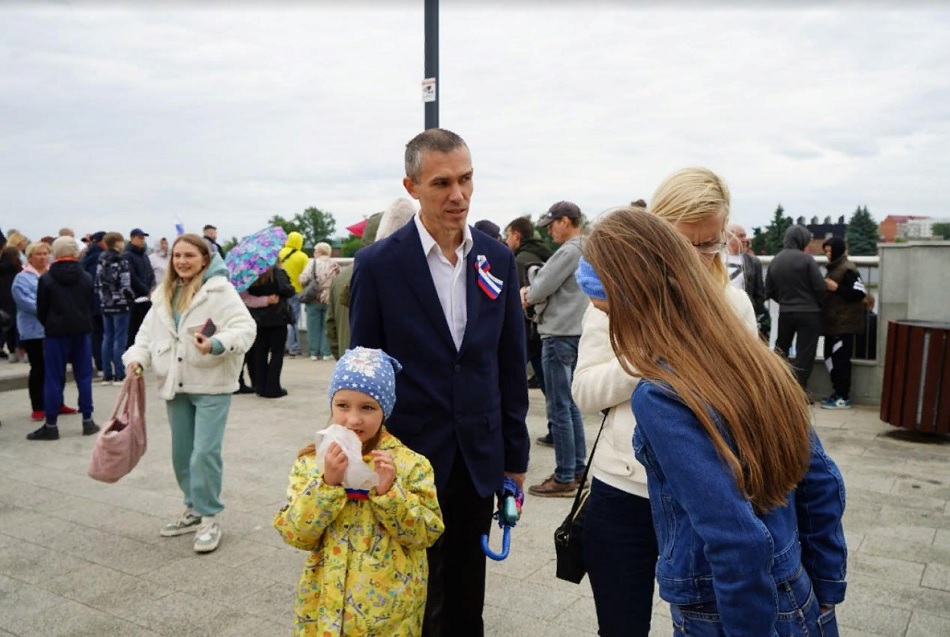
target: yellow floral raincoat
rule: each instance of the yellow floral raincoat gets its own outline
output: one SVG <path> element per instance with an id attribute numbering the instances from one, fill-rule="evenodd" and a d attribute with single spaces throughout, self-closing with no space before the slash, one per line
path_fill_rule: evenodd
<path id="1" fill-rule="evenodd" d="M 365 636 L 414 637 L 420 636 L 425 607 L 428 575 L 426 551 L 438 538 L 444 530 L 430 463 L 384 430 L 376 449 L 390 451 L 394 459 L 395 479 L 388 493 L 379 496 L 373 488 L 365 499 L 349 498 L 343 487 L 325 485 L 313 454 L 300 456 L 292 469 L 288 491 L 288 504 L 277 513 L 273 525 L 289 545 L 312 552 L 304 567 L 295 604 L 295 635 L 305 637 Z"/>

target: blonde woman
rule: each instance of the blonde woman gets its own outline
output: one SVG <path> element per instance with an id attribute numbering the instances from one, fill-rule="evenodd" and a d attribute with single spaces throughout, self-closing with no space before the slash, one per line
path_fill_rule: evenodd
<path id="1" fill-rule="evenodd" d="M 222 442 L 232 394 L 238 387 L 238 377 L 244 354 L 255 340 L 256 326 L 241 298 L 228 280 L 228 271 L 219 255 L 212 255 L 203 239 L 194 233 L 178 236 L 172 248 L 171 267 L 152 295 L 153 305 L 147 314 L 133 344 L 122 357 L 129 373 L 137 373 L 142 368 L 153 367 L 157 377 L 160 397 L 165 400 L 172 440 L 172 461 L 186 509 L 177 521 L 164 525 L 159 534 L 167 537 L 197 532 L 193 550 L 204 553 L 216 550 L 221 538 L 221 528 L 215 517 L 224 507 L 220 499 L 222 480 Z M 210 319 L 216 327 L 211 337 L 201 331 Z"/>
<path id="2" fill-rule="evenodd" d="M 601 283 L 590 264 L 583 259 L 576 275 L 581 288 L 591 299 L 593 305 L 585 312 L 572 393 L 579 407 L 586 411 L 608 410 L 603 430 L 591 467 L 591 490 L 583 545 L 601 636 L 648 637 L 651 622 L 657 545 L 650 515 L 646 472 L 634 456 L 632 443 L 635 421 L 630 405 L 630 396 L 640 377 L 626 373 L 611 347 L 609 335 L 609 305 Z M 686 169 L 668 177 L 655 192 L 653 214 L 669 221 L 683 234 L 703 243 L 707 237 L 718 238 L 728 222 L 730 199 L 726 184 L 710 171 L 703 169 Z M 723 288 L 734 313 L 729 323 L 740 339 L 745 333 L 754 338 L 756 330 L 755 316 L 747 295 L 727 285 L 721 261 L 709 253 L 720 245 L 696 247 L 704 266 L 712 274 L 717 286 Z M 647 204 L 641 200 L 633 207 L 645 209 Z"/>
<path id="3" fill-rule="evenodd" d="M 326 324 L 330 286 L 341 270 L 340 266 L 330 258 L 333 250 L 328 243 L 322 242 L 314 246 L 313 257 L 300 275 L 299 282 L 304 289 L 312 280 L 316 280 L 317 290 L 317 299 L 311 302 L 304 303 L 307 322 L 307 334 L 311 361 L 332 359 L 327 335 Z"/>
<path id="4" fill-rule="evenodd" d="M 633 209 L 619 209 L 604 216 L 596 225 L 587 244 L 586 256 L 601 281 L 609 303 L 610 342 L 625 371 L 642 377 L 630 400 L 637 424 L 634 436 L 634 453 L 645 469 L 660 557 L 655 570 L 661 597 L 670 603 L 675 636 L 776 635 L 837 635 L 834 607 L 845 595 L 846 551 L 841 520 L 845 504 L 843 479 L 812 429 L 807 399 L 788 366 L 757 338 L 735 335 L 734 312 L 717 275 L 697 252 L 715 237 L 685 237 L 653 215 Z"/>

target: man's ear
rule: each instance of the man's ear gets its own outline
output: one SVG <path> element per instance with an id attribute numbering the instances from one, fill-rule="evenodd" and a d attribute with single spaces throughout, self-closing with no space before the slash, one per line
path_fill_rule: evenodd
<path id="1" fill-rule="evenodd" d="M 403 185 L 407 192 L 412 198 L 417 200 L 419 199 L 418 195 L 415 190 L 417 185 L 410 177 L 406 176 L 403 180 Z"/>

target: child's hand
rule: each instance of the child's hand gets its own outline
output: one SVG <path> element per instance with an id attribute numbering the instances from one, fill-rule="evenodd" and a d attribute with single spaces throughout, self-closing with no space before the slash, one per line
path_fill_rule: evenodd
<path id="1" fill-rule="evenodd" d="M 377 494 L 381 495 L 387 493 L 392 486 L 395 476 L 395 469 L 392 454 L 388 451 L 375 450 L 371 452 L 374 462 L 374 468 L 379 477 L 379 483 L 376 489 Z"/>
<path id="2" fill-rule="evenodd" d="M 331 443 L 326 453 L 324 464 L 324 483 L 330 486 L 341 486 L 343 479 L 348 463 L 347 457 L 341 447 L 336 443 Z"/>

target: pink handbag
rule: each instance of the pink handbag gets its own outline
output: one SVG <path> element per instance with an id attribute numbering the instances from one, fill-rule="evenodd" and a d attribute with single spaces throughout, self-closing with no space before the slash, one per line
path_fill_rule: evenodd
<path id="1" fill-rule="evenodd" d="M 140 375 L 129 374 L 122 385 L 111 417 L 104 425 L 99 433 L 93 449 L 88 475 L 95 480 L 108 483 L 114 483 L 132 471 L 146 450 L 145 401 L 145 384 Z"/>

